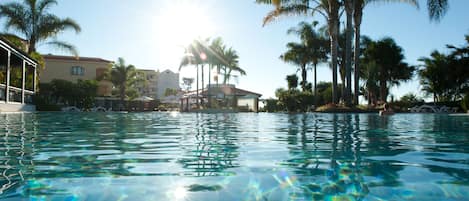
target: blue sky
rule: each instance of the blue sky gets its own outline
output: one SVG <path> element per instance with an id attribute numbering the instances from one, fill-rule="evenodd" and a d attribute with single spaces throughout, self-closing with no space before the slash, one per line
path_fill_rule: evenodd
<path id="1" fill-rule="evenodd" d="M 57 38 L 77 45 L 81 56 L 96 57 L 112 60 L 122 57 L 129 63 L 143 69 L 178 70 L 179 60 L 183 53 L 180 42 L 185 37 L 198 33 L 222 37 L 227 44 L 237 50 L 240 56 L 240 66 L 247 71 L 247 76 L 231 81 L 240 87 L 263 94 L 263 98 L 274 97 L 275 88 L 286 87 L 285 76 L 296 72 L 296 67 L 282 62 L 278 58 L 285 50 L 285 44 L 298 39 L 294 36 L 286 35 L 286 30 L 302 21 L 324 20 L 320 17 L 295 17 L 283 18 L 262 28 L 262 19 L 273 7 L 255 4 L 253 0 L 140 0 L 126 1 L 104 0 L 83 0 L 77 1 L 59 0 L 59 4 L 51 9 L 57 16 L 74 18 L 82 27 L 82 32 L 77 35 L 72 32 L 65 32 Z M 469 33 L 469 1 L 459 0 L 450 0 L 450 9 L 446 16 L 438 23 L 429 21 L 424 1 L 420 1 L 420 9 L 404 4 L 371 4 L 365 8 L 361 34 L 367 35 L 374 39 L 390 36 L 404 49 L 407 62 L 413 65 L 419 65 L 418 58 L 429 55 L 435 49 L 447 52 L 445 44 L 464 45 L 464 35 Z M 421 95 L 417 79 L 392 89 L 391 93 L 398 97 L 406 93 L 411 92 Z M 319 68 L 318 79 L 322 81 L 331 81 L 331 72 L 325 64 Z M 66 53 L 41 45 L 38 50 L 43 53 L 62 54 Z M 180 77 L 196 77 L 192 68 L 183 68 Z M 174 17 L 182 16 L 181 11 L 186 13 L 184 17 Z M 307 78 L 312 82 L 312 74 Z"/>

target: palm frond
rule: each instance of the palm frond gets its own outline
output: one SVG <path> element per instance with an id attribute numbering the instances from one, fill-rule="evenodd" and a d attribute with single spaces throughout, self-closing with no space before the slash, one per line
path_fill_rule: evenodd
<path id="1" fill-rule="evenodd" d="M 303 4 L 293 4 L 295 5 L 290 5 L 282 6 L 270 12 L 264 17 L 263 24 L 262 26 L 264 26 L 275 21 L 276 20 L 281 16 L 297 16 L 306 15 L 308 11 L 311 8 L 307 5 Z"/>
<path id="2" fill-rule="evenodd" d="M 365 4 L 373 3 L 376 4 L 393 3 L 405 3 L 415 7 L 418 9 L 420 6 L 418 2 L 418 0 L 365 0 Z"/>
<path id="3" fill-rule="evenodd" d="M 15 34 L 9 33 L 0 33 L 0 37 L 1 37 L 7 40 L 12 43 L 19 48 L 24 51 L 27 51 L 27 44 L 24 39 L 20 37 Z"/>
<path id="4" fill-rule="evenodd" d="M 57 5 L 58 4 L 56 0 L 43 0 L 38 3 L 37 8 L 38 12 L 41 13 L 45 11 L 50 7 L 54 5 Z"/>
<path id="5" fill-rule="evenodd" d="M 56 48 L 60 50 L 65 51 L 70 53 L 76 57 L 80 56 L 79 55 L 77 48 L 71 44 L 66 42 L 54 40 L 46 43 L 48 45 L 54 46 Z"/>
<path id="6" fill-rule="evenodd" d="M 445 14 L 447 11 L 449 7 L 448 0 L 427 0 L 427 4 L 430 20 L 437 21 L 441 20 L 441 19 Z"/>
<path id="7" fill-rule="evenodd" d="M 27 36 L 31 29 L 29 25 L 30 25 L 30 22 L 24 17 L 28 15 L 27 14 L 26 8 L 22 5 L 18 3 L 14 2 L 15 3 L 10 3 L 2 5 L 0 5 L 0 18 L 6 18 L 5 25 L 4 25 L 6 30 L 13 29 Z"/>

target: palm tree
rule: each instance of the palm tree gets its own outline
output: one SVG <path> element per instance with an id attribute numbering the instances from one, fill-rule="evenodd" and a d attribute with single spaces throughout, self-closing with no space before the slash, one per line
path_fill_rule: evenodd
<path id="1" fill-rule="evenodd" d="M 379 89 L 380 99 L 382 102 L 386 102 L 388 94 L 389 86 L 395 85 L 399 85 L 401 81 L 407 81 L 411 79 L 416 68 L 402 61 L 405 59 L 402 48 L 396 44 L 392 38 L 384 38 L 377 41 L 371 41 L 367 46 L 364 52 L 363 63 L 370 67 L 377 68 L 377 80 L 379 83 Z"/>
<path id="2" fill-rule="evenodd" d="M 264 25 L 273 21 L 280 16 L 289 15 L 306 15 L 310 14 L 313 15 L 317 13 L 325 17 L 328 23 L 328 28 L 330 41 L 331 57 L 331 64 L 333 81 L 332 94 L 332 103 L 338 103 L 337 84 L 337 57 L 339 25 L 339 14 L 340 2 L 337 0 L 305 0 L 301 1 L 289 0 L 256 0 L 256 3 L 265 4 L 270 4 L 275 6 L 275 9 L 267 14 L 267 15 L 264 19 Z"/>
<path id="3" fill-rule="evenodd" d="M 353 31 L 352 26 L 354 3 L 355 0 L 344 0 L 345 9 L 346 15 L 346 28 L 345 55 L 345 64 L 346 84 L 344 90 L 345 90 L 344 97 L 346 105 L 350 105 L 352 104 L 351 95 L 351 87 L 352 89 L 351 82 L 352 60 L 352 43 Z"/>
<path id="4" fill-rule="evenodd" d="M 201 66 L 201 80 L 202 87 L 201 89 L 203 93 L 205 87 L 205 83 L 204 69 L 205 65 L 209 63 L 208 56 L 209 52 L 208 50 L 208 46 L 210 39 L 208 38 L 206 39 L 196 39 L 193 44 L 194 48 L 195 46 L 195 51 Z M 203 103 L 204 98 L 203 100 L 202 98 L 202 106 L 204 102 Z"/>
<path id="5" fill-rule="evenodd" d="M 224 74 L 224 79 L 223 84 L 227 84 L 232 76 L 232 72 L 237 72 L 241 75 L 246 75 L 246 72 L 239 65 L 239 56 L 237 52 L 232 48 L 228 48 L 224 53 L 222 59 Z"/>
<path id="6" fill-rule="evenodd" d="M 306 45 L 292 42 L 287 44 L 287 51 L 279 57 L 283 60 L 283 61 L 291 63 L 295 65 L 299 66 L 299 71 L 301 71 L 301 76 L 302 80 L 300 83 L 303 91 L 306 91 L 307 77 L 307 71 L 306 67 L 309 62 L 310 64 L 310 58 L 311 58 L 309 49 Z"/>
<path id="7" fill-rule="evenodd" d="M 314 79 L 314 94 L 318 93 L 317 92 L 316 83 L 317 85 L 317 66 L 319 63 L 327 61 L 328 47 L 328 42 L 326 38 L 321 34 L 314 29 L 319 22 L 315 21 L 311 24 L 304 22 L 299 23 L 299 24 L 296 28 L 292 28 L 288 30 L 287 34 L 295 34 L 299 36 L 303 44 L 305 44 L 309 59 L 308 63 L 313 63 Z M 304 82 L 306 85 L 306 78 L 304 78 Z M 303 88 L 307 87 L 302 85 Z"/>
<path id="8" fill-rule="evenodd" d="M 354 48 L 354 94 L 353 103 L 356 105 L 360 104 L 359 103 L 359 94 L 360 64 L 360 42 L 361 34 L 360 30 L 362 20 L 363 12 L 366 0 L 355 0 L 353 9 L 354 31 L 355 38 L 354 43 L 355 41 Z"/>
<path id="9" fill-rule="evenodd" d="M 360 61 L 360 47 L 361 25 L 364 7 L 368 4 L 374 2 L 381 2 L 386 1 L 401 2 L 408 3 L 417 7 L 418 7 L 418 0 L 354 0 L 353 11 L 353 17 L 354 23 L 353 23 L 355 34 L 354 57 L 354 82 L 355 80 L 354 87 L 355 85 L 354 92 L 354 104 L 358 104 L 359 89 Z M 449 5 L 447 0 L 427 0 L 427 5 L 429 13 L 429 18 L 434 21 L 439 21 L 444 15 L 448 9 Z"/>
<path id="10" fill-rule="evenodd" d="M 199 105 L 199 66 L 203 61 L 201 60 L 199 52 L 195 41 L 188 45 L 185 49 L 185 53 L 181 60 L 179 70 L 180 71 L 182 67 L 190 65 L 195 65 L 197 74 L 196 77 L 196 103 L 198 107 Z"/>
<path id="11" fill-rule="evenodd" d="M 221 56 L 221 50 L 224 48 L 223 41 L 220 37 L 218 37 L 210 41 L 208 38 L 205 43 L 209 44 L 209 45 L 205 47 L 207 57 L 206 62 L 208 65 L 209 74 L 208 77 L 209 78 L 208 83 L 207 93 L 208 99 L 208 107 L 211 108 L 211 87 L 212 89 L 211 83 L 212 75 L 211 75 L 213 68 L 217 67 L 217 71 L 220 65 L 221 65 L 220 54 Z M 217 77 L 216 81 L 218 86 L 218 77 Z M 218 71 L 217 72 L 217 76 L 218 76 Z"/>
<path id="12" fill-rule="evenodd" d="M 226 47 L 223 43 L 223 42 L 222 38 L 218 37 L 211 41 L 210 47 L 209 58 L 209 62 L 212 66 L 212 68 L 216 68 L 217 72 L 217 76 L 216 81 L 218 86 L 218 74 L 220 73 L 220 69 L 223 64 L 222 60 L 224 59 L 222 57 Z"/>
<path id="13" fill-rule="evenodd" d="M 57 37 L 56 36 L 60 33 L 66 30 L 72 29 L 78 34 L 81 30 L 80 26 L 72 19 L 68 18 L 62 19 L 48 12 L 49 8 L 58 2 L 55 0 L 23 0 L 23 3 L 14 2 L 8 3 L 0 6 L 0 18 L 5 18 L 5 29 L 10 29 L 19 34 L 19 37 L 25 37 L 28 43 L 27 53 L 31 54 L 36 51 L 37 45 L 44 42 L 49 45 L 71 52 L 76 56 L 78 55 L 76 48 L 71 44 L 61 41 L 54 40 L 50 41 L 48 39 Z M 9 33 L 3 33 L 10 36 L 15 34 Z"/>
<path id="14" fill-rule="evenodd" d="M 419 59 L 419 61 L 423 62 L 423 68 L 418 71 L 420 79 L 420 83 L 422 86 L 423 91 L 429 94 L 433 94 L 434 103 L 443 100 L 446 90 L 450 88 L 448 83 L 452 82 L 449 78 L 450 72 L 450 61 L 447 56 L 437 51 L 431 52 L 431 58 L 424 57 Z"/>
<path id="15" fill-rule="evenodd" d="M 133 87 L 141 80 L 138 76 L 136 69 L 133 65 L 126 65 L 125 60 L 122 58 L 118 58 L 118 61 L 112 65 L 112 67 L 109 72 L 105 75 L 104 79 L 108 80 L 112 82 L 114 86 L 118 88 L 118 93 L 120 98 L 121 104 L 121 106 L 124 106 L 124 102 L 127 94 L 132 91 L 133 91 Z"/>

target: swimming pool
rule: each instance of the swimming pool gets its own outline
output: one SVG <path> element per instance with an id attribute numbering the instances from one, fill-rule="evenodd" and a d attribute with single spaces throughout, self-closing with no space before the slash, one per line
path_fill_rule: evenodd
<path id="1" fill-rule="evenodd" d="M 372 114 L 240 114 L 118 113 L 20 113 L 16 114 L 0 114 L 0 200 L 221 200 L 430 200 L 469 200 L 469 116 L 457 116 L 426 114 L 400 114 L 384 117 Z"/>

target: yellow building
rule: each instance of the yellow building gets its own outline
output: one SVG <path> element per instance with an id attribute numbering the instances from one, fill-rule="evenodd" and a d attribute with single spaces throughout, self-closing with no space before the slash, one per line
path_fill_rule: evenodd
<path id="1" fill-rule="evenodd" d="M 81 57 L 77 58 L 72 56 L 44 55 L 43 55 L 45 63 L 45 68 L 39 71 L 39 75 L 40 83 L 48 83 L 55 79 L 60 79 L 75 82 L 80 79 L 83 80 L 94 80 L 102 75 L 108 69 L 112 62 L 104 59 L 91 57 Z M 112 94 L 112 83 L 108 81 L 99 81 L 97 96 L 105 96 L 110 97 Z"/>

